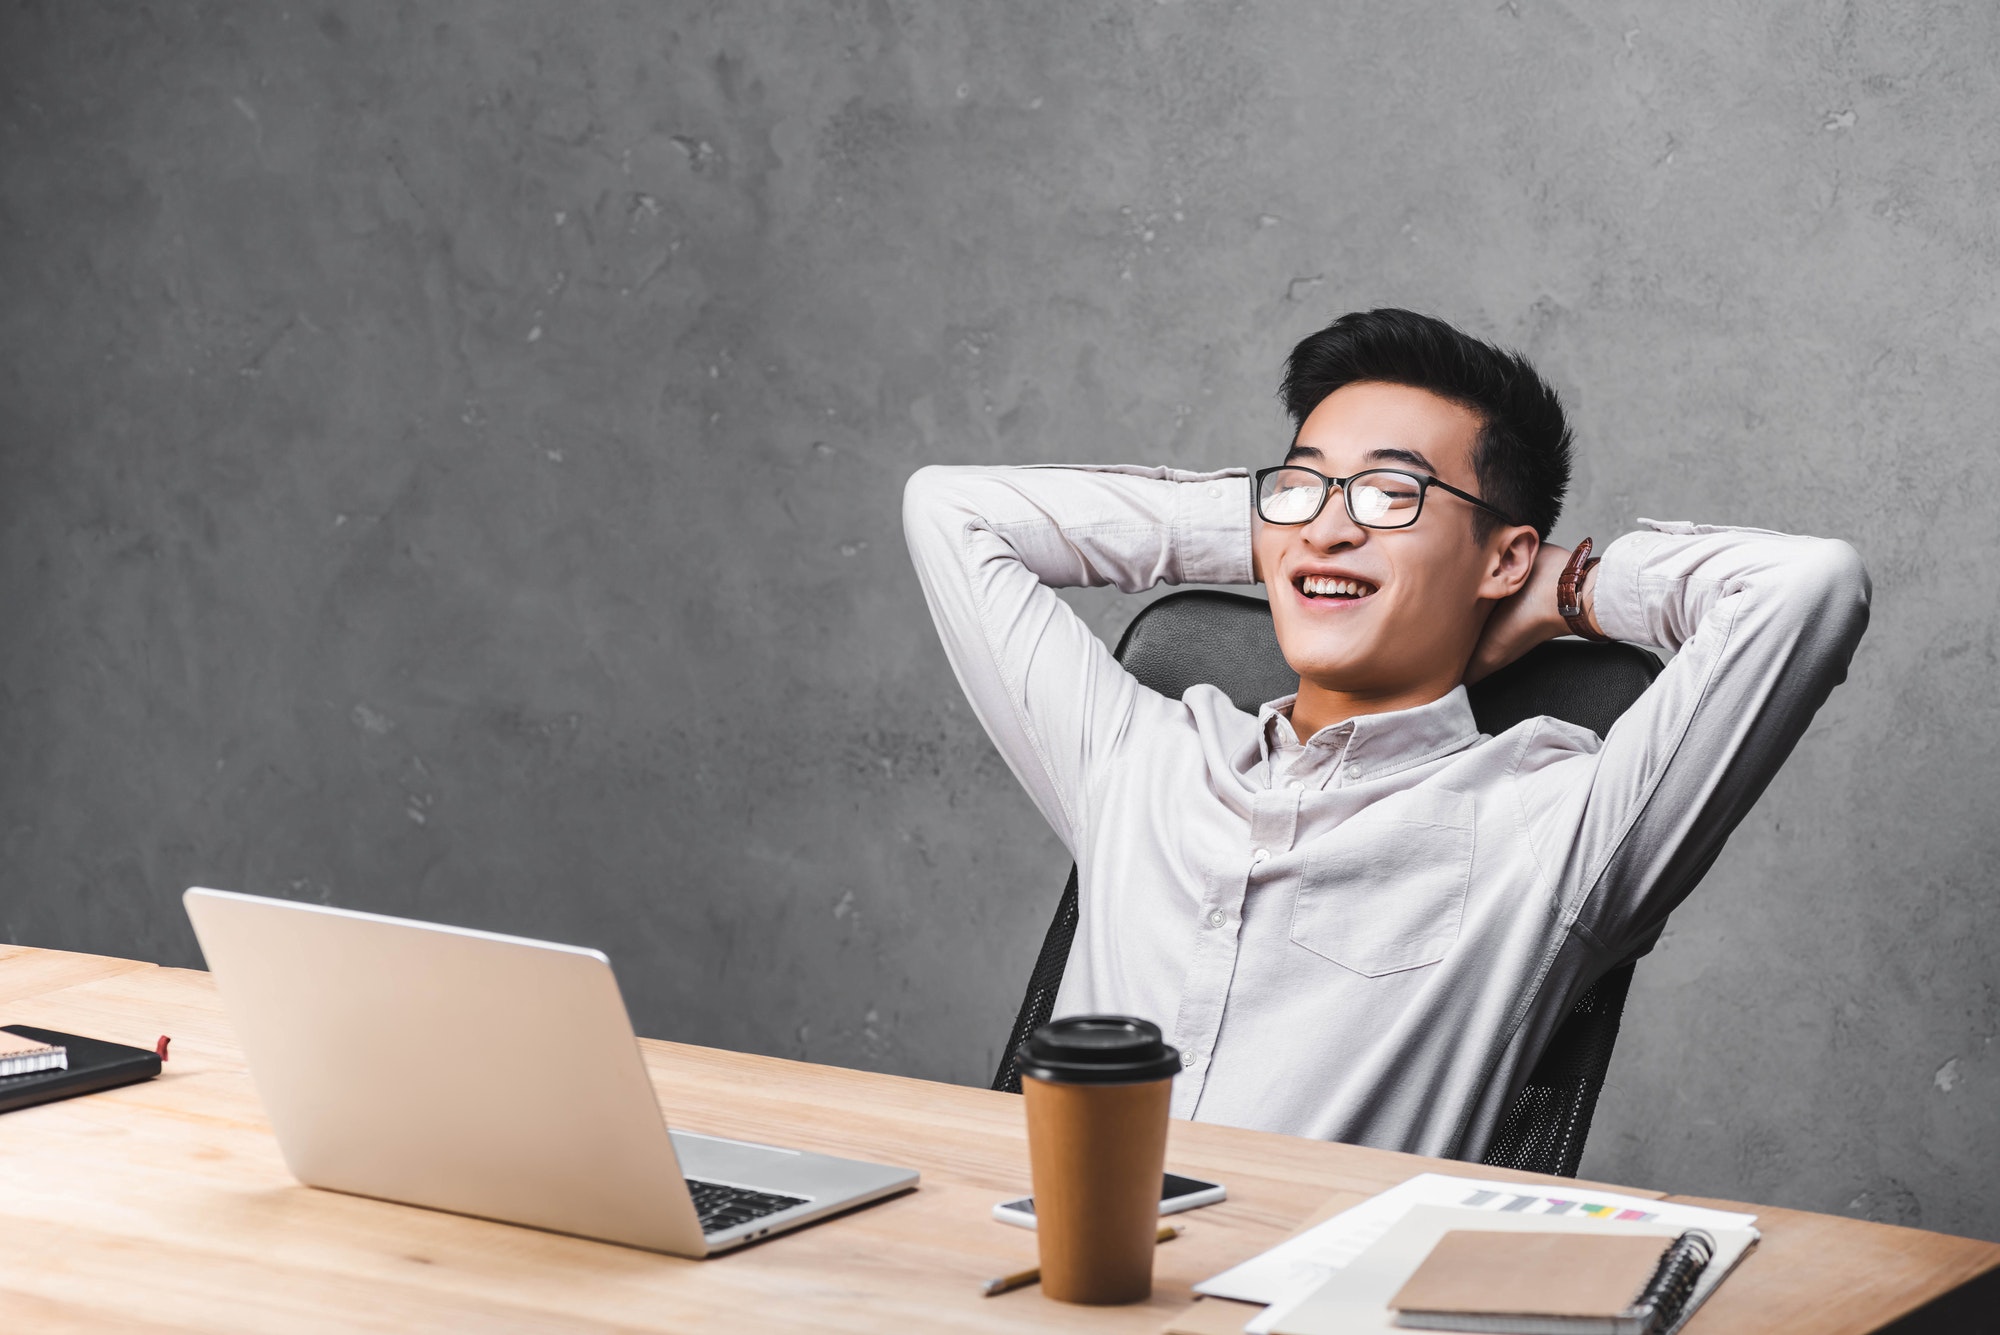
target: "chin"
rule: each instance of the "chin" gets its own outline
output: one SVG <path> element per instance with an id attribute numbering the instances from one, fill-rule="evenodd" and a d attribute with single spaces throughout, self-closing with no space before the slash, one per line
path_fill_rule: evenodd
<path id="1" fill-rule="evenodd" d="M 1371 655 L 1346 645 L 1309 644 L 1304 646 L 1294 645 L 1281 636 L 1280 646 L 1287 663 L 1302 679 L 1328 689 L 1344 690 L 1365 689 L 1377 674 L 1372 670 Z"/>
<path id="2" fill-rule="evenodd" d="M 1425 676 L 1419 664 L 1408 661 L 1408 654 L 1397 654 L 1381 635 L 1371 634 L 1363 636 L 1340 634 L 1321 627 L 1302 628 L 1278 626 L 1278 640 L 1287 663 L 1302 678 L 1325 690 L 1369 696 L 1406 689 Z"/>

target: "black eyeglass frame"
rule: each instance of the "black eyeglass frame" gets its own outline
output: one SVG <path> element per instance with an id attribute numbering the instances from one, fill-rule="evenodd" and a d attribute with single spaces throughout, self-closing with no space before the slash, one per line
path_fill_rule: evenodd
<path id="1" fill-rule="evenodd" d="M 1481 498 L 1457 488 L 1432 475 L 1411 472 L 1405 469 L 1385 467 L 1367 469 L 1345 478 L 1331 477 L 1301 464 L 1284 464 L 1260 470 L 1254 474 L 1252 496 L 1254 510 L 1262 522 L 1284 526 L 1297 526 L 1313 522 L 1323 511 L 1328 498 L 1336 486 L 1340 491 L 1349 519 L 1359 526 L 1380 531 L 1393 531 L 1414 526 L 1420 517 L 1429 488 L 1434 486 L 1491 513 L 1509 526 L 1518 526 L 1519 522 Z M 1379 472 L 1407 478 L 1418 486 L 1418 501 L 1414 512 L 1406 523 L 1389 525 L 1364 521 L 1353 513 L 1349 483 Z M 1323 494 L 1311 514 L 1300 520 L 1274 521 L 1265 516 L 1262 506 L 1264 479 L 1280 471 L 1301 471 L 1320 478 Z"/>

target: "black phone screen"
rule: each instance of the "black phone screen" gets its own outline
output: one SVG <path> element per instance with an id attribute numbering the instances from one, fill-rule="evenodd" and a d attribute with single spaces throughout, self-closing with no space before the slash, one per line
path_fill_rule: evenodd
<path id="1" fill-rule="evenodd" d="M 1163 1178 L 1161 1200 L 1165 1202 L 1214 1188 L 1217 1184 L 1166 1172 Z M 1033 1198 L 1024 1198 L 1012 1203 L 1011 1207 L 1029 1215 L 1036 1213 Z"/>

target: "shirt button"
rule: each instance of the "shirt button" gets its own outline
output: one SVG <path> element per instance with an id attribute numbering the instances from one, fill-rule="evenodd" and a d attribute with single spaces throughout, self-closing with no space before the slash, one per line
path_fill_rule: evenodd
<path id="1" fill-rule="evenodd" d="M 1210 498 L 1220 498 L 1223 494 L 1223 489 L 1219 486 L 1211 486 L 1208 490 L 1208 494 Z"/>
<path id="2" fill-rule="evenodd" d="M 1345 774 L 1347 778 L 1357 780 L 1363 777 L 1363 767 L 1359 765 L 1350 765 L 1346 767 Z"/>
<path id="3" fill-rule="evenodd" d="M 1182 1052 L 1181 1059 L 1181 1064 L 1185 1067 L 1190 1067 L 1196 1062 L 1196 1055 L 1192 1050 Z"/>
<path id="4" fill-rule="evenodd" d="M 1211 911 L 1207 918 L 1208 925 L 1213 928 L 1218 928 L 1224 925 L 1227 916 L 1221 909 Z"/>
<path id="5" fill-rule="evenodd" d="M 1251 863 L 1253 867 L 1259 865 L 1268 860 L 1270 855 L 1267 849 L 1261 848 L 1254 850 L 1251 856 Z"/>

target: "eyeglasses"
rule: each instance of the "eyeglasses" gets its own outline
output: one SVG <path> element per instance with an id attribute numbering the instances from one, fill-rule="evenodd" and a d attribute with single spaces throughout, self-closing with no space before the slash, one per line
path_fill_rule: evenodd
<path id="1" fill-rule="evenodd" d="M 1311 469 L 1293 464 L 1261 470 L 1255 475 L 1257 513 L 1267 524 L 1302 525 L 1318 517 L 1332 489 L 1340 488 L 1348 515 L 1357 525 L 1374 529 L 1400 529 L 1416 523 L 1429 488 L 1436 487 L 1490 512 L 1510 526 L 1518 522 L 1483 500 L 1432 476 L 1391 469 L 1368 470 L 1346 478 L 1329 477 Z"/>

